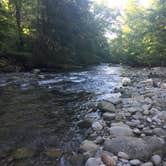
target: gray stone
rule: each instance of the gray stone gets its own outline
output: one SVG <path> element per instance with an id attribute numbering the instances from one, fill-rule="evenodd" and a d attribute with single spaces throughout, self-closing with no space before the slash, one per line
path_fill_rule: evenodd
<path id="1" fill-rule="evenodd" d="M 128 160 L 129 158 L 128 154 L 127 154 L 123 152 L 118 152 L 118 157 L 120 157 L 120 158 Z"/>
<path id="2" fill-rule="evenodd" d="M 115 105 L 117 105 L 121 103 L 122 103 L 122 99 L 118 97 L 112 97 L 105 100 Z"/>
<path id="3" fill-rule="evenodd" d="M 151 162 L 148 162 L 141 164 L 141 166 L 153 166 L 153 163 Z"/>
<path id="4" fill-rule="evenodd" d="M 82 142 L 80 146 L 80 149 L 86 152 L 89 152 L 90 155 L 94 155 L 98 150 L 99 148 L 100 147 L 93 142 L 88 140 L 86 140 Z"/>
<path id="5" fill-rule="evenodd" d="M 137 135 L 140 135 L 141 133 L 141 131 L 137 128 L 135 129 L 133 129 L 133 133 Z"/>
<path id="6" fill-rule="evenodd" d="M 100 158 L 96 159 L 98 158 L 89 158 L 85 164 L 85 166 L 100 166 L 101 162 L 101 159 Z"/>
<path id="7" fill-rule="evenodd" d="M 130 164 L 133 166 L 137 166 L 141 164 L 141 161 L 137 159 L 132 159 L 134 160 L 130 160 Z"/>
<path id="8" fill-rule="evenodd" d="M 111 136 L 115 137 L 120 136 L 133 136 L 133 134 L 132 129 L 131 129 L 128 127 L 119 126 L 116 126 L 112 127 L 109 129 Z"/>
<path id="9" fill-rule="evenodd" d="M 83 129 L 84 128 L 90 128 L 92 124 L 92 120 L 88 119 L 84 120 L 81 121 L 77 123 L 79 124 L 77 124 L 79 128 Z"/>
<path id="10" fill-rule="evenodd" d="M 115 119 L 116 115 L 117 114 L 111 113 L 106 112 L 106 113 L 103 114 L 103 119 L 106 120 L 110 121 L 114 119 Z"/>
<path id="11" fill-rule="evenodd" d="M 162 160 L 160 156 L 158 155 L 153 155 L 152 158 L 153 159 L 151 159 L 155 166 L 158 166 L 161 162 Z"/>
<path id="12" fill-rule="evenodd" d="M 140 138 L 130 137 L 116 137 L 118 138 L 114 138 L 111 140 L 106 140 L 104 143 L 104 149 L 111 152 L 116 154 L 120 151 L 122 151 L 128 154 L 130 159 L 136 159 L 136 158 L 141 160 L 146 159 L 148 159 L 150 157 L 151 153 L 149 150 L 148 146 L 145 141 Z"/>
<path id="13" fill-rule="evenodd" d="M 145 160 L 150 158 L 153 152 L 155 152 L 162 149 L 164 146 L 164 140 L 158 137 L 145 137 L 144 139 L 133 137 L 118 137 L 111 139 L 107 139 L 104 143 L 104 149 L 111 152 L 116 154 L 121 151 L 122 151 L 128 154 L 130 159 L 134 159 Z"/>
<path id="14" fill-rule="evenodd" d="M 131 84 L 131 79 L 126 77 L 125 77 L 121 80 L 121 82 L 123 86 L 127 86 Z"/>
<path id="15" fill-rule="evenodd" d="M 92 128 L 96 131 L 99 131 L 103 129 L 103 127 L 100 122 L 95 122 L 92 124 Z"/>
<path id="16" fill-rule="evenodd" d="M 103 101 L 99 103 L 98 106 L 99 109 L 105 112 L 115 112 L 115 106 L 111 103 L 107 101 Z"/>

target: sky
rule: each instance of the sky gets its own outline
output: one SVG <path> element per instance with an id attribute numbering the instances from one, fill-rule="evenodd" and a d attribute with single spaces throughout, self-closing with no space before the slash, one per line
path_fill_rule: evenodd
<path id="1" fill-rule="evenodd" d="M 102 3 L 104 3 L 109 7 L 116 7 L 122 10 L 123 10 L 123 9 L 125 6 L 128 0 L 93 0 L 100 3 L 104 2 Z M 140 2 L 143 6 L 148 7 L 150 3 L 151 0 L 140 0 Z"/>

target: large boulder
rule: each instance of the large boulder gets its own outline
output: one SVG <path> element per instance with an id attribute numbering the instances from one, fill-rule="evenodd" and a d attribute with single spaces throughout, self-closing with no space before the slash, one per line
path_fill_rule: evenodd
<path id="1" fill-rule="evenodd" d="M 161 138 L 155 137 L 148 137 L 147 139 L 151 141 L 151 143 L 146 140 L 140 138 L 132 137 L 118 137 L 111 139 L 107 139 L 104 143 L 104 150 L 106 150 L 116 154 L 121 151 L 126 153 L 127 154 L 128 154 L 130 159 L 136 159 L 143 160 L 141 161 L 147 160 L 151 157 L 152 153 L 162 148 L 161 146 L 164 146 L 163 141 L 159 139 Z"/>
<path id="2" fill-rule="evenodd" d="M 111 103 L 107 101 L 103 101 L 99 103 L 98 106 L 99 109 L 104 112 L 115 112 L 115 108 L 114 104 Z"/>

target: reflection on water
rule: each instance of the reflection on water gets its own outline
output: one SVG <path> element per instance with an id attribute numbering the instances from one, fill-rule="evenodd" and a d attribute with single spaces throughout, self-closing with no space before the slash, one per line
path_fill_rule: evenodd
<path id="1" fill-rule="evenodd" d="M 121 77 L 120 76 L 123 69 L 122 67 L 111 67 L 105 64 L 101 65 L 88 68 L 83 71 L 77 71 L 65 73 L 59 73 L 55 74 L 51 73 L 44 73 L 37 75 L 30 73 L 1 74 L 0 77 L 0 141 L 0 155 L 2 152 L 3 159 L 1 159 L 0 164 L 8 163 L 8 158 L 13 156 L 16 149 L 21 148 L 30 148 L 37 154 L 32 158 L 30 160 L 26 159 L 23 164 L 22 160 L 17 161 L 17 165 L 33 165 L 31 164 L 42 165 L 52 163 L 45 155 L 45 151 L 54 148 L 60 149 L 64 152 L 69 152 L 76 151 L 79 144 L 83 138 L 75 124 L 83 117 L 99 118 L 99 112 L 93 112 L 87 113 L 90 107 L 95 104 L 96 101 L 115 95 L 120 95 L 118 94 L 111 94 L 114 88 L 121 86 L 120 81 Z"/>

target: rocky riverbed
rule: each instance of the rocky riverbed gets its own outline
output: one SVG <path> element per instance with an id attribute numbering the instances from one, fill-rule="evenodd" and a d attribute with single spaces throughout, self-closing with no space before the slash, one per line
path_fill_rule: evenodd
<path id="1" fill-rule="evenodd" d="M 93 121 L 87 130 L 89 133 L 88 137 L 80 144 L 80 152 L 84 157 L 86 161 L 85 166 L 166 166 L 166 68 L 153 68 L 151 69 L 132 69 L 127 72 L 122 74 L 123 77 L 122 82 L 123 86 L 114 90 L 116 92 L 120 92 L 122 96 L 108 98 L 100 102 L 99 103 L 97 108 L 101 111 L 101 117 L 98 121 Z M 85 124 L 89 123 L 86 118 Z"/>
<path id="2" fill-rule="evenodd" d="M 121 66 L 110 66 L 104 64 L 86 69 L 65 73 L 41 73 L 37 70 L 33 73 L 25 73 L 1 74 L 0 87 L 0 127 L 0 165 L 5 166 L 81 166 L 166 166 L 166 72 L 166 68 L 139 69 Z"/>

